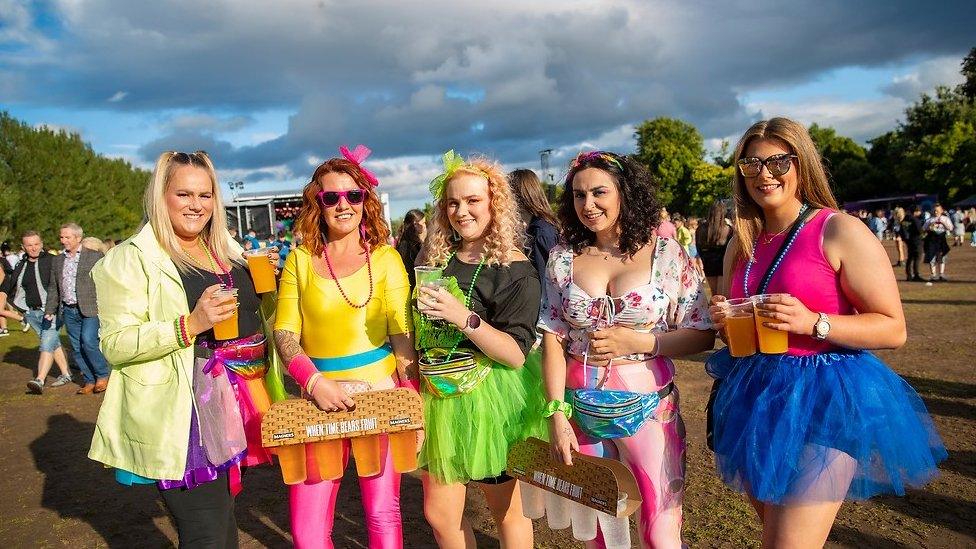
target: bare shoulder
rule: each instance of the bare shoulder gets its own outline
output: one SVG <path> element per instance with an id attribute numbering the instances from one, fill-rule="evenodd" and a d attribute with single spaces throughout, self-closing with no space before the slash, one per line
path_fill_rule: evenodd
<path id="1" fill-rule="evenodd" d="M 876 242 L 877 238 L 861 220 L 844 212 L 839 212 L 833 215 L 825 222 L 824 237 L 824 244 L 839 242 L 846 242 L 844 243 L 856 242 L 865 239 Z"/>
<path id="2" fill-rule="evenodd" d="M 830 217 L 826 222 L 823 235 L 823 249 L 825 257 L 836 270 L 847 259 L 856 259 L 863 262 L 876 259 L 880 262 L 883 255 L 886 259 L 886 254 L 880 241 L 860 219 L 845 213 L 841 212 Z"/>

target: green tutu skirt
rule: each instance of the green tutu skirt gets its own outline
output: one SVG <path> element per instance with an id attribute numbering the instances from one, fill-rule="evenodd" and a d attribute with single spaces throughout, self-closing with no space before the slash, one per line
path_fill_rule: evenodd
<path id="1" fill-rule="evenodd" d="M 541 350 L 535 349 L 528 354 L 523 368 L 512 369 L 492 361 L 490 374 L 470 392 L 450 398 L 440 398 L 423 391 L 425 422 L 425 440 L 418 457 L 419 465 L 442 484 L 461 483 L 499 476 L 506 470 L 509 447 L 530 436 L 545 437 L 547 426 L 542 414 L 545 403 L 541 375 Z"/>

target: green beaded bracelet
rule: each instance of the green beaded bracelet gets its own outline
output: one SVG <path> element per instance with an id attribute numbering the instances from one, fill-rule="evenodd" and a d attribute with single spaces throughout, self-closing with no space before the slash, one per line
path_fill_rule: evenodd
<path id="1" fill-rule="evenodd" d="M 571 418 L 573 410 L 571 405 L 567 402 L 556 400 L 550 400 L 544 408 L 544 417 L 549 418 L 557 412 L 562 412 L 567 419 Z"/>

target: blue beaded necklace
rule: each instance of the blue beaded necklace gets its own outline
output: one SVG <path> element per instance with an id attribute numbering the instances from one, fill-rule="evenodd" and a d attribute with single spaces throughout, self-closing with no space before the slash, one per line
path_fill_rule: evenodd
<path id="1" fill-rule="evenodd" d="M 765 292 L 769 284 L 774 273 L 778 268 L 796 239 L 800 231 L 807 221 L 804 218 L 805 213 L 811 208 L 804 202 L 799 210 L 797 218 L 794 222 L 791 230 L 760 283 L 757 289 L 757 295 Z M 755 263 L 755 256 L 759 238 L 758 234 L 753 243 L 753 258 L 747 260 L 743 281 L 743 295 L 748 298 L 750 294 L 748 288 L 752 264 Z"/>

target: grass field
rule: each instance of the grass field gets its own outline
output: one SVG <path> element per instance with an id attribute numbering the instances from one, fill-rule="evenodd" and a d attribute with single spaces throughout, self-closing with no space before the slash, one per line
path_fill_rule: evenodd
<path id="1" fill-rule="evenodd" d="M 124 488 L 116 484 L 110 471 L 85 458 L 101 396 L 75 396 L 75 386 L 47 390 L 40 396 L 26 394 L 25 385 L 37 360 L 35 335 L 16 332 L 0 341 L 0 543 L 4 547 L 168 547 L 175 544 L 175 531 L 153 487 Z M 917 389 L 925 401 L 950 453 L 939 478 L 927 487 L 909 492 L 904 498 L 884 497 L 861 503 L 845 503 L 831 533 L 827 547 L 917 547 L 952 548 L 976 546 L 976 309 L 976 248 L 954 247 L 949 260 L 949 282 L 928 287 L 922 284 L 899 282 L 909 329 L 909 343 L 899 350 L 880 352 L 880 356 Z M 759 525 L 742 497 L 726 489 L 713 474 L 711 456 L 704 444 L 704 408 L 711 381 L 702 370 L 703 357 L 678 362 L 682 412 L 688 429 L 688 473 L 683 536 L 690 547 L 758 547 Z M 289 547 L 287 494 L 275 468 L 249 470 L 236 511 L 243 547 Z M 338 505 L 335 541 L 337 547 L 365 547 L 362 513 L 354 469 L 348 468 Z M 406 547 L 433 547 L 433 536 L 423 517 L 421 487 L 417 476 L 404 476 L 401 499 Z M 473 489 L 467 509 L 478 532 L 479 546 L 496 547 L 493 528 L 479 495 Z M 554 532 L 537 520 L 536 547 L 579 547 L 567 531 Z"/>

